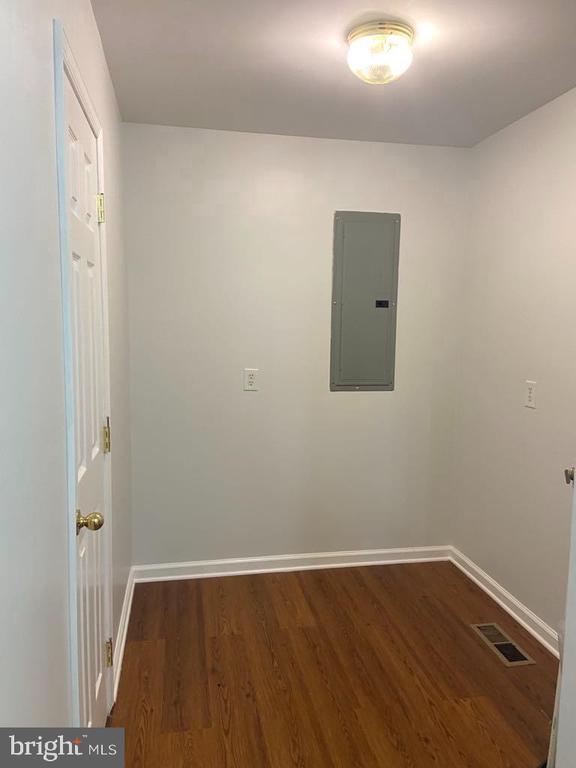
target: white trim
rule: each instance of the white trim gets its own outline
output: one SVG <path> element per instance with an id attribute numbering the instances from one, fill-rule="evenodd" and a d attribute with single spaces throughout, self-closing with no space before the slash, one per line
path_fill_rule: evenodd
<path id="1" fill-rule="evenodd" d="M 135 568 L 131 567 L 128 577 L 119 624 L 114 646 L 114 656 L 113 673 L 114 677 L 113 696 L 114 702 L 116 701 L 120 679 L 123 659 L 130 616 L 135 584 L 134 574 Z"/>
<path id="2" fill-rule="evenodd" d="M 421 562 L 450 561 L 487 594 L 554 655 L 558 657 L 558 634 L 532 611 L 469 558 L 452 545 L 440 546 L 314 553 L 198 561 L 134 565 L 129 578 L 135 583 L 216 577 L 227 576 L 361 566 L 416 563 Z"/>
<path id="3" fill-rule="evenodd" d="M 451 552 L 450 559 L 464 574 L 474 582 L 555 656 L 559 659 L 559 635 L 554 630 L 494 579 L 455 547 L 449 547 Z"/>
<path id="4" fill-rule="evenodd" d="M 471 560 L 452 545 L 396 549 L 368 550 L 271 556 L 141 565 L 132 566 L 127 584 L 116 644 L 114 675 L 114 699 L 116 697 L 121 671 L 134 587 L 138 583 L 282 572 L 363 566 L 447 561 L 452 563 L 478 586 L 549 651 L 559 658 L 559 638 L 555 631 Z"/>
<path id="5" fill-rule="evenodd" d="M 257 574 L 378 565 L 403 564 L 444 561 L 451 562 L 522 626 L 555 657 L 559 658 L 559 635 L 554 630 L 471 560 L 454 546 L 442 546 L 378 550 L 368 550 L 212 560 L 139 565 L 132 566 L 128 578 L 114 651 L 114 700 L 116 700 L 121 671 L 135 584 L 140 583 Z"/>
<path id="6" fill-rule="evenodd" d="M 449 560 L 451 555 L 449 547 L 418 547 L 401 549 L 370 550 L 282 555 L 245 558 L 140 565 L 133 566 L 135 583 L 145 582 L 173 580 L 278 572 L 374 565 L 395 564 Z"/>

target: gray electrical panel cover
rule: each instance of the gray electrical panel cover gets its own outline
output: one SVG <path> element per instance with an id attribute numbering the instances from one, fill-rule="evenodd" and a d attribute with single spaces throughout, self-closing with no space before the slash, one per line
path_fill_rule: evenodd
<path id="1" fill-rule="evenodd" d="M 400 214 L 344 211 L 336 211 L 334 221 L 334 250 L 330 387 L 331 391 L 394 390 L 395 349 L 400 223 Z"/>

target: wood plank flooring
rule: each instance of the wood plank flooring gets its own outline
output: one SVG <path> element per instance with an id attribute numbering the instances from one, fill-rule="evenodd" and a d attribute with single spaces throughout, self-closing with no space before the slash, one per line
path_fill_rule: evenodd
<path id="1" fill-rule="evenodd" d="M 556 660 L 453 565 L 439 562 L 152 583 L 136 585 L 118 699 L 108 724 L 126 728 L 127 768 L 537 768 L 546 756 L 557 671 Z M 535 666 L 507 668 L 470 628 L 468 624 L 495 621 L 537 661 Z"/>

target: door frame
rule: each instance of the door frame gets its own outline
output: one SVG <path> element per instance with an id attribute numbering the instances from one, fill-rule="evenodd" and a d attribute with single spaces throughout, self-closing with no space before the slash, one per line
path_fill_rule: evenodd
<path id="1" fill-rule="evenodd" d="M 551 749 L 550 761 L 551 767 L 555 765 L 559 768 L 564 768 L 571 763 L 576 741 L 574 734 L 574 715 L 576 711 L 576 656 L 574 652 L 576 648 L 576 487 L 572 494 L 570 548 L 567 590 L 566 595 L 565 621 L 564 636 L 561 651 L 561 663 L 557 694 L 555 754 Z M 551 762 L 553 757 L 556 762 Z"/>
<path id="2" fill-rule="evenodd" d="M 68 646 L 70 726 L 80 726 L 79 655 L 77 594 L 76 510 L 75 413 L 71 272 L 69 261 L 69 236 L 67 179 L 65 80 L 69 80 L 96 138 L 99 192 L 105 192 L 103 141 L 103 131 L 61 22 L 53 19 L 54 68 L 54 89 L 60 262 L 61 274 L 62 329 L 65 391 L 66 467 L 67 504 L 66 510 L 68 605 Z M 112 600 L 112 530 L 111 453 L 104 454 L 104 514 L 106 522 L 101 532 L 104 537 L 104 625 L 107 637 L 113 637 Z M 106 245 L 106 223 L 98 224 L 101 270 L 103 321 L 103 358 L 104 409 L 110 415 L 110 353 L 108 275 Z M 109 713 L 114 703 L 113 666 L 105 669 L 106 705 Z"/>

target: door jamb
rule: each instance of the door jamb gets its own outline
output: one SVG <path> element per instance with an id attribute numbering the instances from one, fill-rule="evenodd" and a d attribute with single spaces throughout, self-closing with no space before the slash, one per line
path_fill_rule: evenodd
<path id="1" fill-rule="evenodd" d="M 61 290 L 65 399 L 66 453 L 66 477 L 67 495 L 66 524 L 68 563 L 67 575 L 68 587 L 68 645 L 70 726 L 80 726 L 79 656 L 77 610 L 76 527 L 75 523 L 76 503 L 75 433 L 74 416 L 73 339 L 71 298 L 71 276 L 69 262 L 69 234 L 67 196 L 67 162 L 65 116 L 65 81 L 68 77 L 96 138 L 99 192 L 105 192 L 103 142 L 103 131 L 61 22 L 53 19 L 55 117 Z M 105 537 L 105 571 L 104 624 L 107 636 L 112 638 L 112 527 L 111 454 L 104 454 L 105 489 L 104 494 L 106 524 L 102 531 Z M 100 251 L 103 318 L 103 358 L 104 405 L 106 413 L 110 414 L 110 355 L 108 269 L 106 247 L 106 224 L 101 222 L 98 226 Z M 107 711 L 111 711 L 114 701 L 113 668 L 105 668 L 105 679 Z"/>

